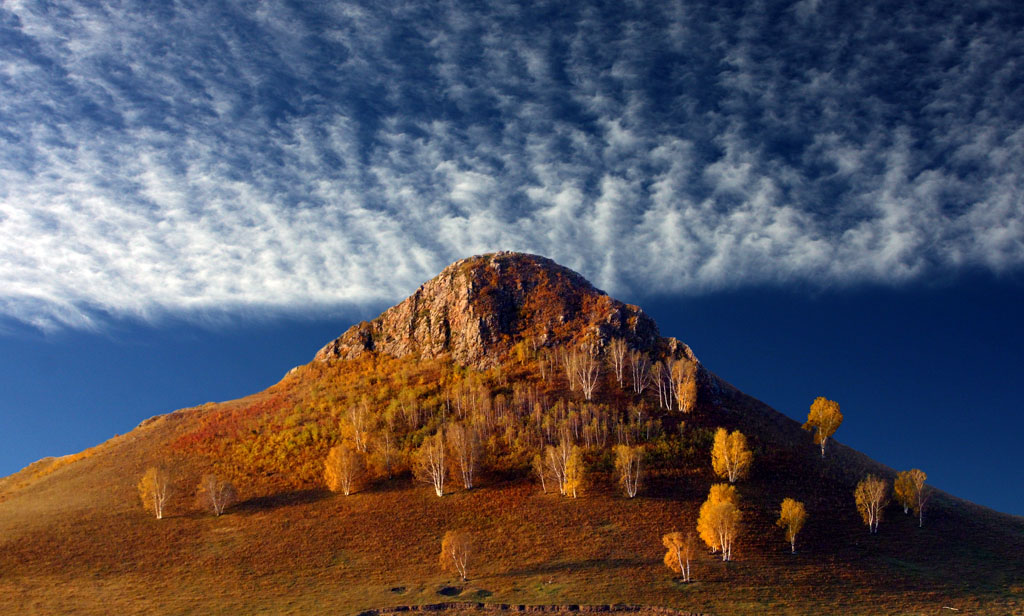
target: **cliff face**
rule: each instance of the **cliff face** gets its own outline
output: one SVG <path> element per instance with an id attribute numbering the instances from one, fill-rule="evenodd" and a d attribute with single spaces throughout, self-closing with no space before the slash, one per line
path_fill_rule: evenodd
<path id="1" fill-rule="evenodd" d="M 692 356 L 688 348 L 677 341 L 661 339 L 656 323 L 637 306 L 624 304 L 595 288 L 580 275 L 546 258 L 528 254 L 503 252 L 472 257 L 453 263 L 407 298 L 372 321 L 357 324 L 317 353 L 317 360 L 354 358 L 365 352 L 374 351 L 399 357 L 409 355 L 427 358 L 449 355 L 458 363 L 479 368 L 500 364 L 520 341 L 538 348 L 588 343 L 602 347 L 614 338 L 623 338 L 634 348 L 646 351 L 658 351 L 677 356 Z"/>

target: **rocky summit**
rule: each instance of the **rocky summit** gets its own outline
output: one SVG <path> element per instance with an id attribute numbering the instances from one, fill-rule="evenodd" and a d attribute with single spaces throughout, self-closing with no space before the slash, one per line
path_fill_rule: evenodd
<path id="1" fill-rule="evenodd" d="M 447 355 L 460 364 L 480 368 L 492 366 L 506 359 L 516 344 L 527 344 L 534 348 L 564 345 L 593 344 L 602 349 L 613 338 L 624 338 L 632 348 L 647 351 L 658 349 L 671 355 L 692 357 L 689 347 L 673 339 L 662 339 L 655 322 L 638 307 L 621 302 L 596 288 L 579 274 L 544 257 L 523 253 L 500 252 L 463 259 L 450 265 L 434 278 L 423 284 L 409 297 L 371 321 L 357 324 L 316 353 L 317 360 L 352 359 L 370 351 L 401 357 L 438 358 Z"/>

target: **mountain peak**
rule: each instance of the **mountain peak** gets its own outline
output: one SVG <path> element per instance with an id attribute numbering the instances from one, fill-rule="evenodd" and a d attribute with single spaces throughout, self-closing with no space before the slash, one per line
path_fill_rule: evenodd
<path id="1" fill-rule="evenodd" d="M 498 252 L 461 259 L 446 267 L 437 276 L 421 285 L 412 295 L 371 321 L 357 324 L 317 353 L 316 359 L 323 360 L 352 358 L 373 351 L 400 357 L 410 355 L 428 359 L 448 355 L 456 362 L 477 367 L 487 367 L 501 363 L 517 344 L 524 341 L 539 347 L 586 343 L 602 346 L 614 337 L 624 338 L 634 348 L 650 350 L 662 344 L 656 323 L 638 307 L 618 301 L 596 288 L 581 275 L 545 257 L 524 253 Z"/>

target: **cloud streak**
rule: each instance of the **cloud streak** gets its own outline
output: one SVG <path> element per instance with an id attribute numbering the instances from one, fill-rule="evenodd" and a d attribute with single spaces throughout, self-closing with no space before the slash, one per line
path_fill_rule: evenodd
<path id="1" fill-rule="evenodd" d="M 756 3 L 742 9 L 711 2 L 583 4 L 539 3 L 306 3 L 59 3 L 22 1 L 0 7 L 0 314 L 41 328 L 96 326 L 108 315 L 144 318 L 221 311 L 318 311 L 345 304 L 399 299 L 449 261 L 474 253 L 503 249 L 540 252 L 578 270 L 609 291 L 699 293 L 754 284 L 848 285 L 864 282 L 900 283 L 971 268 L 1013 272 L 1024 266 L 1024 42 L 1018 36 L 1024 13 L 1015 3 L 961 6 L 843 8 L 826 2 Z"/>

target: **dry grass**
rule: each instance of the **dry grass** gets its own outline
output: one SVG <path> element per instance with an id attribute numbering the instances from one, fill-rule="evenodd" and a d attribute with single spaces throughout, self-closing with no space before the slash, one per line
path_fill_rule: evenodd
<path id="1" fill-rule="evenodd" d="M 302 396 L 282 385 L 248 399 L 161 416 L 69 463 L 28 470 L 5 485 L 0 506 L 0 610 L 4 613 L 354 613 L 364 609 L 454 600 L 520 604 L 647 604 L 715 614 L 939 614 L 945 605 L 972 614 L 1024 614 L 1024 522 L 941 494 L 935 498 L 923 529 L 894 506 L 888 509 L 877 536 L 870 536 L 853 509 L 852 485 L 865 471 L 889 472 L 854 451 L 837 445 L 824 464 L 798 425 L 727 387 L 705 397 L 702 408 L 688 418 L 685 430 L 696 436 L 719 424 L 751 435 L 757 456 L 753 476 L 740 485 L 745 528 L 730 564 L 705 553 L 693 567 L 695 583 L 681 585 L 662 564 L 661 534 L 694 525 L 696 512 L 712 480 L 708 461 L 691 460 L 659 470 L 636 500 L 620 496 L 609 476 L 597 473 L 585 498 L 574 500 L 541 494 L 533 483 L 513 473 L 490 473 L 475 490 L 435 497 L 431 489 L 402 475 L 349 497 L 331 494 L 306 480 L 253 473 L 244 485 L 243 500 L 218 519 L 192 510 L 190 490 L 201 471 L 196 457 L 179 446 L 185 436 L 214 425 L 203 419 L 216 412 L 234 421 L 257 407 L 280 413 Z M 167 518 L 157 522 L 141 510 L 134 487 L 145 466 L 176 451 L 182 489 Z M 436 562 L 442 535 L 454 527 L 470 530 L 477 543 L 466 584 L 440 572 Z M 787 495 L 805 501 L 810 517 L 794 556 L 774 523 L 779 502 Z"/>

